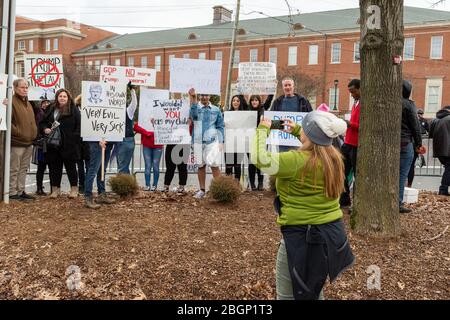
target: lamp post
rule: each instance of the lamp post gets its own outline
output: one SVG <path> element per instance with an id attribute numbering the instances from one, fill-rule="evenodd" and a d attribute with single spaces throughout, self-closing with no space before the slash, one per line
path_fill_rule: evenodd
<path id="1" fill-rule="evenodd" d="M 339 81 L 340 80 L 335 79 L 337 80 L 334 80 L 334 106 L 333 110 L 337 111 L 337 89 Z"/>

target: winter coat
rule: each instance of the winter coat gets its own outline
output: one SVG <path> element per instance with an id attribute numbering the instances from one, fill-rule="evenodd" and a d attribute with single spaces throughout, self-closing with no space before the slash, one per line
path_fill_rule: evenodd
<path id="1" fill-rule="evenodd" d="M 297 97 L 298 101 L 299 109 L 297 112 L 309 112 L 313 111 L 309 101 L 304 97 L 300 95 L 296 94 L 293 94 Z M 271 111 L 283 111 L 282 108 L 282 103 L 285 96 L 284 95 L 279 97 L 274 101 Z"/>
<path id="2" fill-rule="evenodd" d="M 440 157 L 450 157 L 450 106 L 446 106 L 446 107 L 437 112 L 436 117 L 432 122 L 430 128 L 429 136 L 433 141 L 433 155 L 435 158 Z"/>
<path id="3" fill-rule="evenodd" d="M 403 89 L 402 96 L 403 94 L 402 105 L 402 112 L 401 135 L 401 146 L 404 147 L 411 142 L 413 142 L 415 148 L 416 148 L 422 145 L 422 141 L 421 136 L 417 114 L 417 109 L 414 102 L 409 99 L 412 89 L 412 85 L 407 81 L 403 81 Z"/>

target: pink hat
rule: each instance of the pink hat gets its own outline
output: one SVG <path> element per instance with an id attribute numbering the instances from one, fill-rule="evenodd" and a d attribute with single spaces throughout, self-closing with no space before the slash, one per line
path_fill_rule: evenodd
<path id="1" fill-rule="evenodd" d="M 317 107 L 318 112 L 319 111 L 328 112 L 330 111 L 330 109 L 327 104 L 323 103 Z"/>

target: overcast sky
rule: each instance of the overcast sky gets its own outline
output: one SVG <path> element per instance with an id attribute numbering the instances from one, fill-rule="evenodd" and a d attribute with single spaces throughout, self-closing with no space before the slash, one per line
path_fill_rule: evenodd
<path id="1" fill-rule="evenodd" d="M 45 0 L 38 1 L 33 0 L 17 0 L 17 14 L 27 17 L 40 20 L 50 20 L 60 18 L 66 18 L 112 31 L 118 33 L 131 33 L 210 24 L 213 18 L 213 6 L 222 5 L 235 11 L 236 1 L 232 0 L 138 0 Z M 287 1 L 290 6 L 293 14 L 359 7 L 359 0 L 241 0 L 241 10 L 240 19 L 264 18 L 260 13 L 250 13 L 255 10 L 271 16 L 289 15 Z M 430 8 L 436 0 L 404 0 L 405 5 L 426 8 Z M 450 11 L 450 0 L 435 7 L 436 10 Z"/>

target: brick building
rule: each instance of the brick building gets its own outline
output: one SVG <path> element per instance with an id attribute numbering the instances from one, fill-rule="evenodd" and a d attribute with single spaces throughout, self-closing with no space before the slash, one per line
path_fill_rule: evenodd
<path id="1" fill-rule="evenodd" d="M 293 74 L 300 80 L 299 89 L 308 92 L 299 92 L 308 96 L 312 104 L 316 106 L 323 102 L 342 111 L 348 110 L 352 102 L 347 87 L 349 80 L 359 76 L 360 69 L 359 56 L 359 8 L 351 9 L 301 14 L 292 16 L 270 17 L 240 21 L 232 77 L 237 79 L 237 62 L 256 61 L 268 61 L 277 63 L 278 75 Z M 114 36 L 72 53 L 73 62 L 81 69 L 85 65 L 92 74 L 98 71 L 101 64 L 123 65 L 148 67 L 157 69 L 157 88 L 169 88 L 169 60 L 174 57 L 222 60 L 222 86 L 224 95 L 232 29 L 231 12 L 223 7 L 214 7 L 214 19 L 212 24 L 204 26 Z M 423 107 L 428 114 L 433 114 L 443 105 L 450 103 L 450 12 L 410 7 L 404 8 L 405 41 L 403 69 L 405 77 L 413 82 L 413 98 L 419 107 Z"/>

